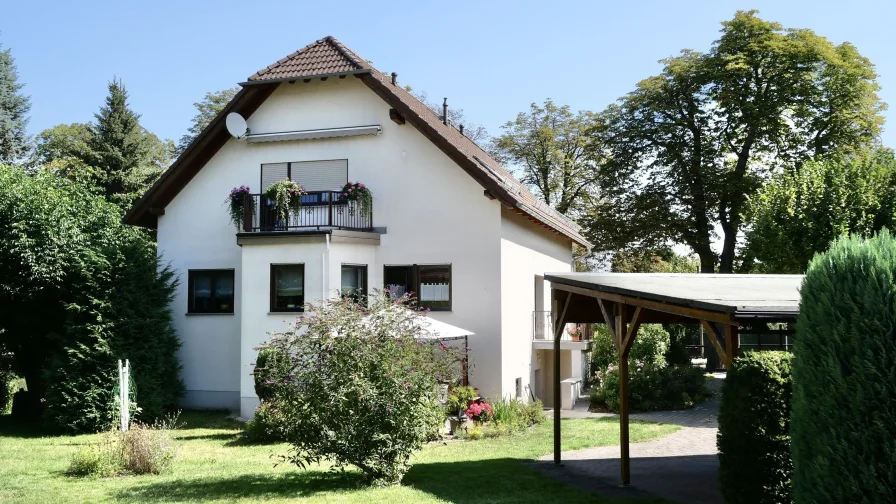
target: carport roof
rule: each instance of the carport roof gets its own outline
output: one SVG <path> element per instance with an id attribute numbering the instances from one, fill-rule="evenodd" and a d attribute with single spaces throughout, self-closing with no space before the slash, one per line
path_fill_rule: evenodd
<path id="1" fill-rule="evenodd" d="M 553 283 L 601 293 L 641 299 L 667 304 L 731 314 L 736 319 L 750 318 L 783 319 L 795 318 L 799 311 L 800 294 L 799 289 L 804 275 L 709 274 L 636 273 L 545 273 L 545 279 Z"/>

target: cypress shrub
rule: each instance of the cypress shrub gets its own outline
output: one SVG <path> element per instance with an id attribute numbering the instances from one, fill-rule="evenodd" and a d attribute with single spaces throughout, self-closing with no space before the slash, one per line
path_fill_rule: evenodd
<path id="1" fill-rule="evenodd" d="M 120 242 L 96 255 L 84 257 L 77 282 L 83 286 L 67 306 L 68 315 L 64 333 L 58 336 L 61 351 L 53 355 L 48 371 L 47 414 L 51 423 L 65 430 L 75 432 L 96 431 L 108 428 L 114 416 L 113 390 L 117 383 L 117 361 L 128 359 L 131 365 L 131 384 L 139 410 L 135 416 L 144 423 L 149 423 L 176 409 L 178 400 L 184 390 L 177 354 L 180 344 L 172 324 L 170 305 L 177 283 L 173 271 L 157 258 L 154 245 L 136 230 L 124 230 Z"/>
<path id="2" fill-rule="evenodd" d="M 801 289 L 801 310 L 796 327 L 793 373 L 794 381 L 792 423 L 793 493 L 796 504 L 821 502 L 878 503 L 896 501 L 896 342 L 896 239 L 885 230 L 869 241 L 854 237 L 840 239 L 826 252 L 818 255 L 811 261 Z"/>
<path id="3" fill-rule="evenodd" d="M 734 360 L 723 385 L 718 421 L 719 479 L 722 493 L 727 504 L 786 504 L 792 502 L 791 491 L 790 419 L 792 388 L 791 371 L 792 355 L 787 352 L 748 352 Z"/>

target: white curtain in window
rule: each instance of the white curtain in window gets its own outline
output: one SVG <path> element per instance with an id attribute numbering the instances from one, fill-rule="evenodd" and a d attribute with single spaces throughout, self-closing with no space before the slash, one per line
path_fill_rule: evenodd
<path id="1" fill-rule="evenodd" d="M 420 288 L 420 295 L 419 299 L 422 301 L 450 301 L 449 283 L 421 283 Z"/>

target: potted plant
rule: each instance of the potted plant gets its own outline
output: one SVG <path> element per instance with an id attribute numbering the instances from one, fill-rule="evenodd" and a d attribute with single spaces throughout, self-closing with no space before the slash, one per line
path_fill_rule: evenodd
<path id="1" fill-rule="evenodd" d="M 287 179 L 273 183 L 265 192 L 265 197 L 281 221 L 286 221 L 290 212 L 298 212 L 301 206 L 301 198 L 306 192 L 302 186 L 291 180 Z"/>
<path id="2" fill-rule="evenodd" d="M 359 211 L 362 216 L 367 216 L 372 208 L 372 194 L 368 188 L 363 184 L 358 182 L 349 182 L 342 188 L 342 201 L 351 202 L 356 202 Z"/>
<path id="3" fill-rule="evenodd" d="M 446 404 L 447 412 L 449 416 L 450 432 L 456 432 L 468 419 L 465 414 L 470 402 L 478 398 L 478 393 L 475 388 L 468 386 L 459 386 L 454 388 L 449 392 Z"/>
<path id="4" fill-rule="evenodd" d="M 570 336 L 572 341 L 576 342 L 581 341 L 582 336 L 582 332 L 580 326 L 576 326 L 568 329 L 567 328 L 567 332 Z"/>
<path id="5" fill-rule="evenodd" d="M 248 186 L 243 185 L 238 187 L 234 187 L 231 191 L 225 203 L 228 205 L 229 216 L 232 223 L 239 229 L 244 218 L 247 208 L 252 212 L 253 218 L 255 213 L 255 206 L 251 203 L 250 190 Z"/>

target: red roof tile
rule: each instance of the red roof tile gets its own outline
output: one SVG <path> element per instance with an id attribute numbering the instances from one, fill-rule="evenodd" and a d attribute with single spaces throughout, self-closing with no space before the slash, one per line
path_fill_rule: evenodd
<path id="1" fill-rule="evenodd" d="M 291 79 L 316 77 L 327 75 L 353 73 L 370 69 L 370 65 L 344 46 L 333 37 L 328 36 L 313 43 L 260 70 L 248 78 L 249 82 L 277 81 Z"/>

